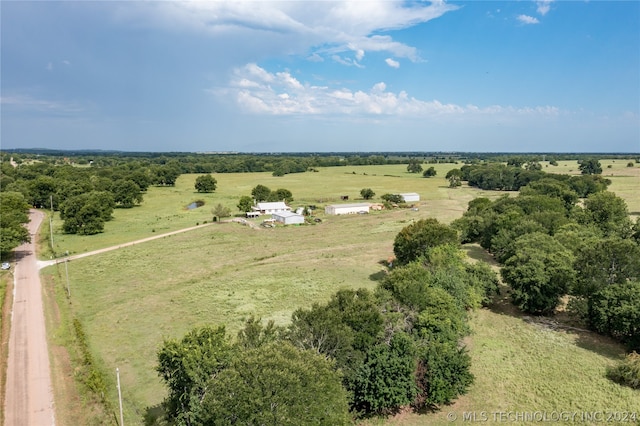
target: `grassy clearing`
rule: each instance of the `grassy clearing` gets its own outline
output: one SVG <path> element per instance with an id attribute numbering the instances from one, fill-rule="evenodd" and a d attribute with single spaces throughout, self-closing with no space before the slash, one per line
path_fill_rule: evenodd
<path id="1" fill-rule="evenodd" d="M 446 223 L 460 216 L 470 200 L 478 196 L 498 197 L 500 192 L 481 192 L 471 188 L 449 189 L 443 176 L 455 165 L 436 165 L 439 177 L 428 179 L 406 173 L 403 166 L 371 166 L 322 169 L 319 173 L 307 173 L 276 178 L 264 173 L 216 175 L 219 189 L 212 195 L 195 194 L 192 190 L 196 175 L 181 176 L 175 188 L 151 188 L 142 207 L 116 211 L 104 234 L 88 237 L 55 235 L 57 251 L 83 252 L 144 237 L 192 225 L 209 219 L 211 206 L 219 202 L 234 208 L 239 198 L 260 182 L 272 189 L 289 188 L 296 199 L 292 205 L 333 203 L 346 194 L 354 202 L 362 188 L 371 187 L 378 196 L 388 192 L 420 192 L 419 211 L 401 210 L 343 217 L 324 217 L 322 224 L 257 230 L 235 223 L 222 223 L 69 263 L 72 304 L 66 302 L 64 266 L 46 268 L 43 273 L 55 292 L 58 304 L 68 304 L 61 312 L 82 322 L 99 367 L 108 375 L 109 398 L 116 407 L 115 369 L 120 367 L 126 424 L 141 424 L 148 408 L 159 404 L 166 393 L 155 371 L 156 353 L 164 338 L 177 338 L 198 324 L 224 324 L 234 334 L 250 314 L 286 325 L 294 309 L 325 301 L 339 288 L 373 288 L 382 270 L 379 262 L 390 257 L 394 236 L 413 220 L 433 216 Z M 472 320 L 474 334 L 469 340 L 476 382 L 470 393 L 450 408 L 460 411 L 514 409 L 573 409 L 595 410 L 602 406 L 637 408 L 637 395 L 604 380 L 604 371 L 622 351 L 618 346 L 594 340 L 589 347 L 579 335 L 548 330 L 522 320 L 518 314 L 496 309 L 477 311 Z M 445 411 L 426 416 L 404 415 L 401 424 L 448 423 Z M 182 208 L 199 197 L 208 200 L 204 208 L 188 211 Z M 470 254 L 483 254 L 473 248 Z"/>

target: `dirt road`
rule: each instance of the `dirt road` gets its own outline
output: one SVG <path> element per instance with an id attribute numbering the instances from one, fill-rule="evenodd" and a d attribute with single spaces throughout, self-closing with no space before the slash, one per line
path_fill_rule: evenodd
<path id="1" fill-rule="evenodd" d="M 36 232 L 45 215 L 41 212 L 31 209 L 29 228 L 32 242 L 18 247 L 15 251 L 17 260 L 14 272 L 14 296 L 11 320 L 5 399 L 5 422 L 7 426 L 19 425 L 42 426 L 55 424 L 48 349 L 46 340 L 45 321 L 43 308 L 42 291 L 35 250 Z"/>
<path id="2" fill-rule="evenodd" d="M 37 262 L 38 268 L 42 268 L 67 261 L 70 261 L 103 253 L 110 251 L 119 249 L 154 240 L 163 238 L 168 236 L 190 231 L 200 228 L 213 225 L 215 222 L 204 224 L 178 230 L 141 239 L 92 251 L 57 259 Z M 258 225 L 240 218 L 219 221 L 218 223 L 229 223 L 234 222 L 249 226 L 253 229 L 260 229 Z"/>

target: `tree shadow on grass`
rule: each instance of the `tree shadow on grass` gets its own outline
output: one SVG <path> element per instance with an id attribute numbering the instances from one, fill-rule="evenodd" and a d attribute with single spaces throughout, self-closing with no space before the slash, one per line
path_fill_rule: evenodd
<path id="1" fill-rule="evenodd" d="M 146 407 L 144 414 L 144 426 L 158 426 L 167 424 L 164 418 L 164 413 L 165 415 L 164 409 L 161 403 L 153 406 Z"/>
<path id="2" fill-rule="evenodd" d="M 562 307 L 558 309 L 551 315 L 535 315 L 524 312 L 513 304 L 511 297 L 511 287 L 502 283 L 499 286 L 499 291 L 485 307 L 496 314 L 507 315 L 521 320 L 535 327 L 567 334 L 571 336 L 576 346 L 596 353 L 604 357 L 614 360 L 620 360 L 624 350 L 624 346 L 616 340 L 587 329 L 587 325 L 583 324 Z M 498 273 L 500 265 L 495 260 L 492 255 L 477 244 L 470 244 L 462 246 L 470 258 L 476 261 L 482 261 L 487 263 Z"/>
<path id="3" fill-rule="evenodd" d="M 376 282 L 380 282 L 387 276 L 387 272 L 383 270 L 382 270 L 375 273 L 369 275 L 369 279 L 372 281 Z"/>

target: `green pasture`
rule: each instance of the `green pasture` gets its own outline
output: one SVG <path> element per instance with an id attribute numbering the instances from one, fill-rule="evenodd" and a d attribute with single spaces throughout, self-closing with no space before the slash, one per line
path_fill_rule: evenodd
<path id="1" fill-rule="evenodd" d="M 256 230 L 238 223 L 216 223 L 196 230 L 69 262 L 70 312 L 83 323 L 95 359 L 111 381 L 109 398 L 117 408 L 115 369 L 120 368 L 126 424 L 142 424 L 147 409 L 160 403 L 166 392 L 154 369 L 157 351 L 164 338 L 178 338 L 196 325 L 223 324 L 234 335 L 248 316 L 253 315 L 285 325 L 294 309 L 325 301 L 339 288 L 374 288 L 384 269 L 380 263 L 392 255 L 393 239 L 401 229 L 419 218 L 434 217 L 447 223 L 463 214 L 469 201 L 478 196 L 499 197 L 501 192 L 484 192 L 466 187 L 450 189 L 443 175 L 457 164 L 435 165 L 438 177 L 427 179 L 406 172 L 406 166 L 370 166 L 323 168 L 316 172 L 274 177 L 267 173 L 241 174 L 215 174 L 219 189 L 213 194 L 196 194 L 192 188 L 197 175 L 182 175 L 174 188 L 150 188 L 141 207 L 117 211 L 103 234 L 84 237 L 55 233 L 54 240 L 57 253 L 78 253 L 143 238 L 211 221 L 211 207 L 219 202 L 232 208 L 258 184 L 291 190 L 295 199 L 292 206 L 317 205 L 322 224 Z M 533 409 L 540 407 L 598 409 L 603 406 L 640 410 L 639 395 L 603 379 L 604 368 L 623 352 L 619 346 L 594 339 L 588 346 L 579 335 L 543 328 L 523 320 L 519 314 L 498 307 L 474 313 L 472 320 L 473 335 L 468 339 L 476 382 L 469 393 L 450 408 L 458 410 Z M 372 188 L 376 193 L 375 202 L 383 193 L 418 192 L 421 196 L 418 211 L 404 209 L 338 217 L 324 216 L 322 205 L 340 201 L 340 196 L 349 195 L 349 202 L 357 202 L 361 188 Z M 63 264 L 42 270 L 47 279 L 55 283 L 59 303 L 66 303 L 66 271 Z M 446 423 L 447 406 L 442 412 L 425 416 L 406 415 L 401 424 Z M 623 184 L 613 183 L 632 192 L 640 189 L 638 178 Z M 184 206 L 199 198 L 207 201 L 204 207 L 189 211 Z M 55 221 L 53 229 L 60 229 L 60 221 Z"/>
<path id="2" fill-rule="evenodd" d="M 602 176 L 611 180 L 611 184 L 608 189 L 615 193 L 626 201 L 631 216 L 635 219 L 640 218 L 640 164 L 635 163 L 633 160 L 611 159 L 602 159 L 600 161 L 602 168 Z M 557 173 L 575 175 L 580 175 L 577 161 L 559 161 L 557 166 L 552 166 L 545 162 L 541 162 L 544 171 L 551 173 Z M 627 167 L 628 162 L 634 162 L 634 167 Z"/>
<path id="3" fill-rule="evenodd" d="M 436 168 L 438 175 L 432 178 L 422 178 L 421 174 L 409 174 L 404 165 L 365 166 L 320 168 L 318 172 L 308 172 L 275 177 L 268 173 L 247 173 L 213 174 L 219 185 L 214 193 L 197 193 L 193 186 L 198 175 L 181 175 L 173 187 L 150 187 L 144 198 L 142 205 L 129 209 L 116 209 L 113 215 L 114 219 L 106 224 L 104 233 L 91 236 L 68 235 L 62 232 L 62 222 L 57 213 L 53 222 L 55 251 L 59 257 L 68 251 L 72 254 L 85 252 L 192 226 L 212 220 L 212 207 L 220 203 L 232 209 L 232 214 L 240 214 L 236 207 L 241 196 L 249 196 L 256 185 L 261 184 L 275 190 L 279 188 L 289 189 L 294 195 L 293 207 L 309 205 L 317 205 L 323 213 L 323 205 L 341 202 L 340 196 L 349 195 L 349 202 L 360 201 L 360 189 L 371 188 L 377 194 L 373 201 L 380 201 L 380 196 L 386 193 L 417 192 L 431 215 L 447 222 L 460 215 L 466 208 L 467 202 L 477 196 L 480 191 L 468 187 L 453 189 L 448 188 L 448 182 L 444 177 L 448 171 L 459 166 L 452 164 L 437 164 Z M 206 202 L 203 207 L 191 210 L 185 207 L 198 198 Z"/>

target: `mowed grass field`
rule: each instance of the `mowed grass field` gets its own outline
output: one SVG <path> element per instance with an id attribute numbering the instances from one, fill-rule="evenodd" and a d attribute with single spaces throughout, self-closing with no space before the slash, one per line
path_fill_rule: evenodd
<path id="1" fill-rule="evenodd" d="M 417 192 L 421 195 L 418 211 L 406 209 L 332 218 L 319 213 L 324 222 L 316 225 L 255 229 L 235 223 L 218 223 L 192 231 L 68 263 L 71 296 L 69 305 L 65 294 L 66 278 L 64 264 L 45 269 L 43 273 L 56 289 L 57 302 L 83 323 L 91 349 L 101 369 L 109 374 L 111 393 L 107 396 L 117 408 L 115 369 L 120 368 L 126 424 L 142 424 L 146 409 L 161 403 L 166 391 L 154 370 L 157 350 L 165 338 L 179 338 L 196 325 L 223 324 L 234 335 L 248 316 L 253 315 L 285 325 L 295 309 L 326 301 L 339 288 L 374 288 L 384 269 L 379 263 L 391 256 L 394 236 L 414 220 L 431 216 L 448 223 L 462 214 L 470 200 L 481 195 L 495 198 L 503 193 L 485 192 L 466 187 L 451 190 L 443 177 L 455 164 L 435 165 L 439 176 L 429 179 L 406 173 L 405 166 L 338 167 L 276 178 L 268 174 L 217 174 L 218 190 L 213 194 L 196 194 L 192 190 L 196 175 L 181 175 L 175 188 L 150 188 L 142 207 L 116 211 L 104 234 L 88 237 L 53 235 L 57 252 L 79 253 L 194 225 L 211 219 L 210 207 L 219 202 L 234 209 L 238 199 L 258 184 L 292 190 L 295 199 L 292 206 L 339 202 L 340 195 L 349 195 L 351 202 L 358 202 L 360 188 L 373 188 L 378 197 L 384 193 Z M 449 423 L 446 413 L 450 411 L 514 410 L 582 407 L 585 411 L 617 407 L 640 412 L 640 395 L 604 380 L 604 369 L 623 353 L 620 347 L 601 338 L 584 345 L 588 337 L 549 329 L 530 323 L 501 303 L 493 309 L 480 310 L 472 315 L 473 334 L 468 340 L 476 381 L 469 394 L 439 413 L 424 415 L 406 415 L 399 419 L 389 419 L 388 423 L 416 424 Z M 188 211 L 183 208 L 198 197 L 208 202 L 203 208 Z M 636 172 L 635 191 L 639 189 L 637 169 L 624 171 Z M 634 191 L 627 181 L 621 187 Z"/>

